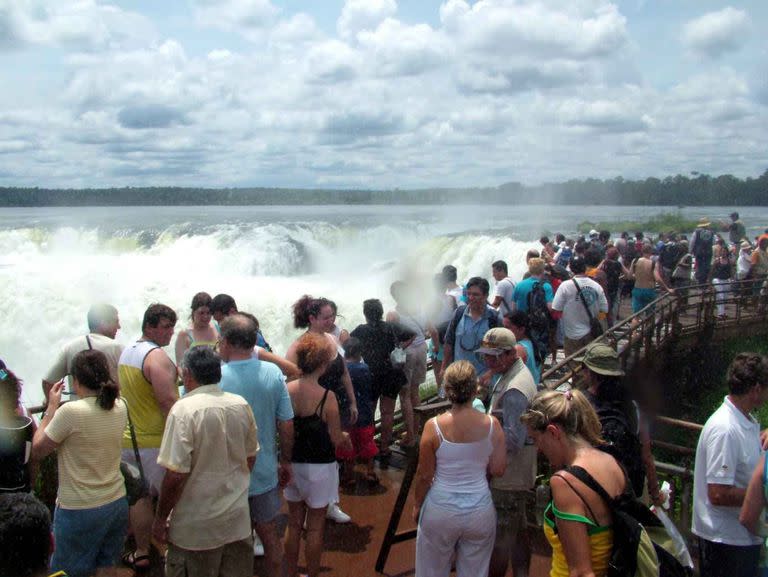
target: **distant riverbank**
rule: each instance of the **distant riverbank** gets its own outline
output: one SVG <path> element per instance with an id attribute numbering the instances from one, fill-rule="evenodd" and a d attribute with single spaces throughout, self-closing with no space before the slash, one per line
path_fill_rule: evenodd
<path id="1" fill-rule="evenodd" d="M 592 178 L 531 186 L 515 182 L 506 183 L 495 187 L 418 189 L 414 190 L 314 189 L 256 187 L 238 188 L 156 187 L 91 188 L 73 189 L 0 187 L 0 206 L 10 207 L 77 206 L 244 206 L 325 204 L 336 205 L 436 205 L 455 204 L 612 206 L 768 206 L 768 169 L 759 177 L 742 179 L 729 175 L 712 176 L 700 174 L 692 178 L 680 174 L 660 179 L 626 180 L 620 177 L 604 180 Z"/>

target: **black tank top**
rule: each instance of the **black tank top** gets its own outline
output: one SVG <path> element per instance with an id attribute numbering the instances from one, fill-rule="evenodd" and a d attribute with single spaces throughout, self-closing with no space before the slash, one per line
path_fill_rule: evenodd
<path id="1" fill-rule="evenodd" d="M 16 417 L 10 422 L 0 425 L 0 493 L 15 492 L 30 492 L 30 482 L 27 469 L 32 444 L 33 432 L 32 420 L 28 417 Z"/>
<path id="2" fill-rule="evenodd" d="M 343 429 L 348 425 L 350 418 L 349 408 L 350 404 L 343 381 L 345 363 L 341 354 L 337 354 L 336 358 L 328 367 L 326 371 L 322 376 L 318 378 L 318 382 L 322 387 L 335 393 L 338 404 Z"/>
<path id="3" fill-rule="evenodd" d="M 712 277 L 720 280 L 727 280 L 731 278 L 732 270 L 731 260 L 729 255 L 722 255 L 716 259 L 712 267 Z"/>
<path id="4" fill-rule="evenodd" d="M 306 416 L 294 416 L 294 443 L 292 457 L 292 463 L 311 463 L 320 464 L 336 462 L 335 450 L 329 434 L 327 425 L 321 417 L 328 393 L 327 388 L 321 400 L 313 414 Z"/>

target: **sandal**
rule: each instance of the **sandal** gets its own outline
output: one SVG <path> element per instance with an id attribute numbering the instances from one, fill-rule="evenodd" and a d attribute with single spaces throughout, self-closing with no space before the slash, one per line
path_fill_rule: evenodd
<path id="1" fill-rule="evenodd" d="M 375 485 L 379 485 L 380 481 L 378 477 L 375 473 L 371 472 L 370 473 L 366 473 L 364 476 L 364 480 L 368 483 Z"/>
<path id="2" fill-rule="evenodd" d="M 122 563 L 137 572 L 144 572 L 149 570 L 151 566 L 151 563 L 149 554 L 136 556 L 136 551 L 131 551 L 126 553 L 121 557 Z"/>

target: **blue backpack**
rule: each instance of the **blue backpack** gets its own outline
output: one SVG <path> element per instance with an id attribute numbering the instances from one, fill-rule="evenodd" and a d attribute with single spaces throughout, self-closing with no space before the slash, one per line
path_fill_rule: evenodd
<path id="1" fill-rule="evenodd" d="M 531 291 L 527 294 L 527 299 L 529 323 L 529 332 L 530 339 L 533 344 L 535 360 L 538 365 L 542 364 L 549 353 L 549 340 L 552 323 L 551 315 L 547 306 L 546 295 L 544 290 L 542 281 L 538 281 L 533 284 Z"/>

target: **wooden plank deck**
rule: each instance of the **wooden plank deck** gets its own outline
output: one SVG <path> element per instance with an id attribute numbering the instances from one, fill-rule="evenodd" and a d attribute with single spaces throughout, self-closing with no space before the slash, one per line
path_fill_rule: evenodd
<path id="1" fill-rule="evenodd" d="M 394 545 L 383 573 L 376 573 L 374 566 L 399 489 L 403 473 L 402 469 L 391 467 L 387 470 L 376 470 L 381 482 L 379 486 L 369 486 L 360 479 L 352 490 L 341 490 L 341 508 L 352 517 L 352 523 L 340 525 L 327 520 L 325 531 L 325 549 L 322 559 L 322 576 L 327 577 L 365 577 L 379 575 L 390 577 L 409 577 L 414 575 L 415 555 L 415 540 Z M 549 572 L 550 562 L 546 546 L 537 539 L 530 571 L 531 577 L 545 577 Z M 415 527 L 409 515 L 413 504 L 410 495 L 399 529 L 407 529 Z M 254 577 L 274 577 L 268 573 L 262 558 L 255 558 Z M 279 519 L 279 530 L 283 535 L 287 519 L 287 509 L 285 505 Z M 164 571 L 156 565 L 151 572 L 142 574 L 148 577 L 164 577 Z M 119 568 L 116 577 L 130 577 L 134 574 L 129 568 Z M 510 569 L 508 577 L 514 575 Z"/>

